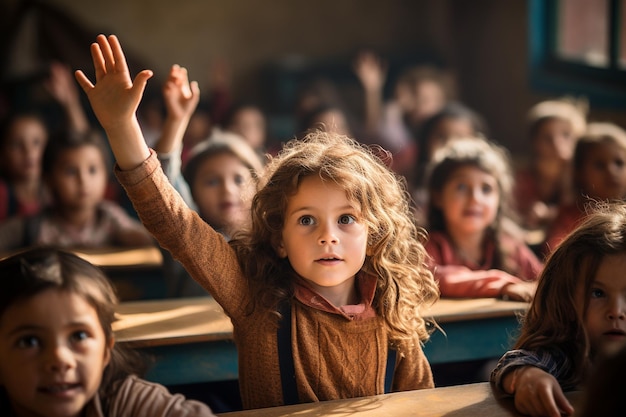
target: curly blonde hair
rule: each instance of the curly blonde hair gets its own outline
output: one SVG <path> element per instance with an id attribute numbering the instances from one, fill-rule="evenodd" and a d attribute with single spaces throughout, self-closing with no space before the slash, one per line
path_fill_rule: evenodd
<path id="1" fill-rule="evenodd" d="M 347 198 L 361 206 L 363 220 L 368 229 L 368 247 L 366 259 L 361 272 L 377 276 L 377 286 L 373 307 L 386 323 L 392 343 L 400 347 L 406 343 L 412 344 L 416 339 L 427 340 L 429 333 L 427 324 L 420 314 L 420 308 L 436 301 L 439 295 L 438 287 L 426 263 L 426 253 L 424 248 L 425 232 L 416 226 L 410 205 L 406 184 L 388 168 L 376 154 L 377 148 L 369 148 L 345 136 L 329 132 L 313 131 L 300 140 L 293 140 L 284 145 L 280 153 L 269 162 L 252 205 L 252 226 L 250 232 L 230 243 L 238 252 L 244 274 L 248 277 L 254 296 L 252 309 L 259 306 L 269 312 L 276 312 L 279 305 L 293 296 L 294 271 L 288 261 L 280 257 L 276 250 L 281 240 L 288 199 L 296 193 L 303 178 L 318 174 L 322 179 L 336 183 L 346 191 Z"/>

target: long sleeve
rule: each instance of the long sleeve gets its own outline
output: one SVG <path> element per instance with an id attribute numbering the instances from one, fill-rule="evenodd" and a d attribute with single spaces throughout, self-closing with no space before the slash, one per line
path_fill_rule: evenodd
<path id="1" fill-rule="evenodd" d="M 507 351 L 500 359 L 491 374 L 490 379 L 500 393 L 504 393 L 502 385 L 503 378 L 510 372 L 519 367 L 526 366 L 534 366 L 552 375 L 560 382 L 571 373 L 571 365 L 569 360 L 564 353 L 557 349 L 547 350 L 533 351 L 521 349 Z M 574 388 L 575 387 L 563 386 L 565 390 Z"/>
<path id="2" fill-rule="evenodd" d="M 425 247 L 430 257 L 435 280 L 438 282 L 442 297 L 454 297 L 458 298 L 465 297 L 477 298 L 486 297 L 496 297 L 500 295 L 502 289 L 505 285 L 525 282 L 521 279 L 501 270 L 490 268 L 490 260 L 484 265 L 476 265 L 471 268 L 456 256 L 451 244 L 443 233 L 431 233 Z"/>

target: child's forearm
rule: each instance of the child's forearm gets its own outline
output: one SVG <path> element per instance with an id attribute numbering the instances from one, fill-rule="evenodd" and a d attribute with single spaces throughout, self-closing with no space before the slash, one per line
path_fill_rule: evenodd
<path id="1" fill-rule="evenodd" d="M 130 170 L 138 166 L 142 163 L 150 156 L 150 152 L 144 138 L 140 126 L 135 116 L 127 122 L 118 124 L 114 127 L 105 128 L 106 133 L 110 143 L 112 151 L 114 155 L 118 165 L 121 170 Z"/>
<path id="2" fill-rule="evenodd" d="M 162 129 L 161 137 L 155 146 L 155 150 L 159 153 L 169 153 L 173 151 L 177 145 L 181 144 L 183 139 L 184 134 L 189 122 L 190 118 L 185 116 L 179 117 L 167 116 Z"/>

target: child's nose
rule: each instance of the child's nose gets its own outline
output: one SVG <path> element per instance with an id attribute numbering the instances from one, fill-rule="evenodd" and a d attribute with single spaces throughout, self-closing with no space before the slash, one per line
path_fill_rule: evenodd
<path id="1" fill-rule="evenodd" d="M 65 371 L 72 368 L 75 364 L 74 356 L 68 346 L 64 345 L 56 345 L 48 349 L 46 360 L 46 366 L 48 370 L 56 372 L 61 371 Z"/>
<path id="2" fill-rule="evenodd" d="M 326 224 L 320 227 L 319 244 L 326 244 L 330 243 L 335 244 L 339 242 L 338 238 L 335 231 L 335 226 Z"/>
<path id="3" fill-rule="evenodd" d="M 609 315 L 609 319 L 614 320 L 616 319 L 621 320 L 626 320 L 626 299 L 619 297 L 618 299 L 614 300 L 611 304 L 608 315 Z"/>

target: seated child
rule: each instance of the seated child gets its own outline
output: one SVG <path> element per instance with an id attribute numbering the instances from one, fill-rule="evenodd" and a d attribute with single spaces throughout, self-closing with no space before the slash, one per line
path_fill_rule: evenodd
<path id="1" fill-rule="evenodd" d="M 523 318 L 521 332 L 512 350 L 503 355 L 490 377 L 497 391 L 514 396 L 515 406 L 520 413 L 536 416 L 553 416 L 570 415 L 575 411 L 562 392 L 581 388 L 597 363 L 626 345 L 626 225 L 626 207 L 622 204 L 603 203 L 590 213 L 579 227 L 573 230 L 549 256 L 539 280 L 538 288 L 529 310 Z"/>
<path id="2" fill-rule="evenodd" d="M 52 198 L 51 204 L 38 214 L 26 217 L 15 217 L 0 225 L 0 250 L 9 251 L 33 245 L 55 245 L 60 247 L 89 248 L 112 246 L 146 246 L 154 243 L 152 237 L 138 221 L 129 216 L 121 206 L 104 198 L 108 180 L 109 155 L 106 143 L 98 133 L 91 131 L 84 134 L 61 134 L 51 139 L 45 149 L 43 160 L 43 174 Z"/>
<path id="3" fill-rule="evenodd" d="M 113 288 L 101 270 L 76 255 L 55 249 L 38 248 L 19 253 L 0 261 L 0 331 L 0 416 L 83 417 L 113 416 L 120 417 L 206 417 L 214 415 L 204 403 L 186 399 L 179 394 L 172 395 L 164 386 L 143 380 L 136 375 L 137 355 L 116 345 L 112 328 L 117 300 Z"/>
<path id="4" fill-rule="evenodd" d="M 508 208 L 512 183 L 509 161 L 504 149 L 481 138 L 452 139 L 435 154 L 429 180 L 428 241 L 425 247 L 433 262 L 435 278 L 439 283 L 442 297 L 501 297 L 514 300 L 531 301 L 536 286 L 534 282 L 542 267 L 541 263 L 534 254 L 518 236 L 506 229 Z"/>
<path id="5" fill-rule="evenodd" d="M 91 50 L 97 79 L 95 86 L 81 70 L 75 73 L 107 135 L 117 160 L 116 173 L 145 224 L 161 245 L 178 258 L 194 279 L 210 292 L 232 321 L 239 358 L 239 381 L 244 409 L 384 394 L 386 376 L 391 383 L 387 388 L 394 391 L 433 388 L 432 372 L 420 344 L 430 335 L 420 311 L 438 298 L 436 283 L 426 265 L 426 255 L 401 181 L 367 148 L 352 139 L 329 132 L 317 132 L 302 140 L 291 141 L 267 166 L 251 207 L 251 228 L 228 242 L 186 205 L 165 176 L 155 155 L 146 145 L 135 115 L 142 91 L 153 72 L 144 69 L 132 81 L 118 37 L 99 35 Z"/>
<path id="6" fill-rule="evenodd" d="M 41 160 L 49 134 L 48 126 L 38 114 L 34 112 L 15 112 L 3 121 L 0 131 L 0 222 L 16 215 L 20 216 L 37 214 L 49 200 L 41 176 Z M 58 62 L 51 62 L 49 76 L 44 82 L 44 87 L 62 110 L 64 119 L 62 124 L 68 130 L 78 134 L 85 133 L 90 127 L 80 102 L 79 91 L 68 67 Z"/>
<path id="7" fill-rule="evenodd" d="M 544 250 L 546 254 L 553 250 L 564 237 L 579 224 L 586 214 L 587 206 L 599 200 L 610 201 L 624 201 L 626 197 L 626 131 L 612 123 L 596 123 L 589 124 L 587 131 L 577 142 L 573 159 L 573 183 L 575 194 L 575 200 L 569 204 L 560 206 L 556 217 L 547 232 Z"/>
<path id="8" fill-rule="evenodd" d="M 516 209 L 519 213 L 522 222 L 521 226 L 527 229 L 544 231 L 554 219 L 560 206 L 571 203 L 571 161 L 576 142 L 585 132 L 587 123 L 586 119 L 587 109 L 586 102 L 563 99 L 542 101 L 531 108 L 527 116 L 531 146 L 530 160 L 515 173 L 515 185 L 514 193 Z"/>

